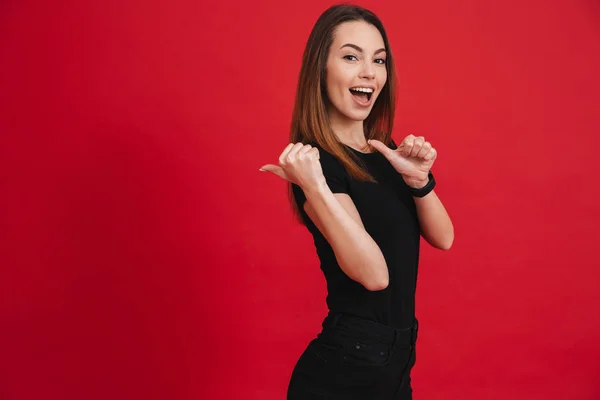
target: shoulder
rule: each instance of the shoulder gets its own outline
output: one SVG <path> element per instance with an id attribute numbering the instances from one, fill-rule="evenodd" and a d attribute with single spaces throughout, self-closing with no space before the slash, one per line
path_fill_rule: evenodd
<path id="1" fill-rule="evenodd" d="M 329 187 L 333 193 L 349 193 L 350 178 L 343 164 L 331 153 L 327 151 L 319 145 L 310 143 L 311 145 L 319 150 L 319 159 L 323 175 L 325 178 Z"/>
<path id="2" fill-rule="evenodd" d="M 342 163 L 338 159 L 337 157 L 320 146 L 316 144 L 310 144 L 319 150 L 319 159 L 325 173 L 325 169 L 339 172 L 340 173 L 345 173 L 346 171 Z"/>

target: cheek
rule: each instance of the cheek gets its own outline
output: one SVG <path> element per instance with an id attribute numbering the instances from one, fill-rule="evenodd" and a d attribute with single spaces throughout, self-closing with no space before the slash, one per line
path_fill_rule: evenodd
<path id="1" fill-rule="evenodd" d="M 327 92 L 330 98 L 335 101 L 335 99 L 341 99 L 347 89 L 348 84 L 345 76 L 343 71 L 336 70 L 326 73 L 326 82 Z"/>
<path id="2" fill-rule="evenodd" d="M 385 70 L 383 70 L 378 73 L 377 78 L 378 82 L 378 86 L 381 88 L 384 86 L 387 81 L 387 71 Z"/>
<path id="3" fill-rule="evenodd" d="M 352 77 L 352 70 L 350 70 L 346 67 L 335 62 L 329 64 L 327 71 L 328 86 L 332 89 L 335 90 L 335 89 L 339 90 L 348 86 L 348 82 Z"/>

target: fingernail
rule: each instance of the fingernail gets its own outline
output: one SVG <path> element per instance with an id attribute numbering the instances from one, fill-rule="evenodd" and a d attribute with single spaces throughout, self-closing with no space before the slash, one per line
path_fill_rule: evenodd
<path id="1" fill-rule="evenodd" d="M 260 167 L 259 171 L 264 172 L 265 172 L 265 170 L 261 168 Z"/>

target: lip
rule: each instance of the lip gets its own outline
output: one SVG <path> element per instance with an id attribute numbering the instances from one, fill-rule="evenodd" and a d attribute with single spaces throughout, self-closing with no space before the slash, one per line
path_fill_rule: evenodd
<path id="1" fill-rule="evenodd" d="M 373 87 L 374 92 L 373 93 L 368 101 L 364 102 L 359 101 L 356 96 L 352 95 L 353 94 L 349 91 L 351 93 L 349 93 L 356 105 L 357 105 L 361 108 L 369 108 L 372 104 L 374 100 L 375 96 L 375 90 Z M 369 87 L 370 89 L 370 86 L 360 86 L 365 88 Z"/>
<path id="2" fill-rule="evenodd" d="M 373 90 L 373 94 L 374 92 L 375 94 L 376 88 L 374 85 L 366 84 L 360 84 L 353 86 L 349 87 L 349 91 L 351 87 L 352 88 L 358 88 L 356 87 L 364 88 L 368 88 Z"/>

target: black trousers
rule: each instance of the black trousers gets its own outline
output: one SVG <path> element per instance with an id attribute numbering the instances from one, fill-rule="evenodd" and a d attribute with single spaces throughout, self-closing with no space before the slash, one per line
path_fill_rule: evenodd
<path id="1" fill-rule="evenodd" d="M 339 399 L 350 400 L 412 400 L 412 393 L 410 373 L 416 361 L 415 347 L 418 331 L 418 322 L 415 318 L 414 324 L 406 329 L 397 329 L 353 316 L 331 312 L 323 322 L 323 330 L 311 341 L 298 360 L 291 375 L 287 393 L 287 400 L 335 400 Z"/>

